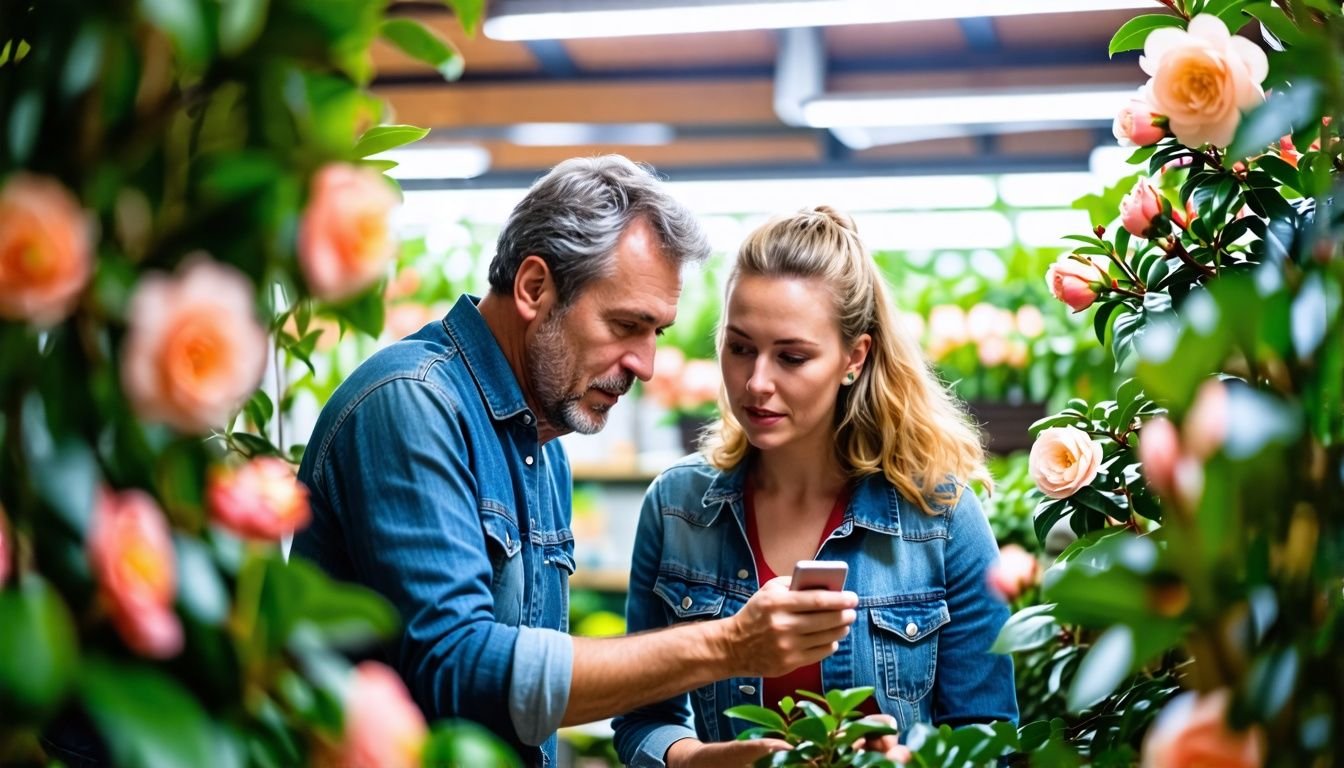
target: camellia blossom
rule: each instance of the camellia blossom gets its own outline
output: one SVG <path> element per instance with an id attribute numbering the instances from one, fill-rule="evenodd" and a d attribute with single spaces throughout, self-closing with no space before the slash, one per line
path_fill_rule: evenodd
<path id="1" fill-rule="evenodd" d="M 1210 693 L 1186 692 L 1175 697 L 1164 707 L 1145 738 L 1142 750 L 1142 768 L 1183 768 L 1187 766 L 1217 766 L 1221 768 L 1257 768 L 1264 763 L 1265 753 L 1263 732 L 1257 727 L 1241 732 L 1231 730 L 1226 721 L 1230 696 L 1225 688 Z"/>
<path id="2" fill-rule="evenodd" d="M 1065 253 L 1049 267 L 1046 277 L 1047 285 L 1054 296 L 1076 312 L 1086 309 L 1094 303 L 1098 296 L 1099 287 L 1112 284 L 1111 278 L 1092 262 L 1078 260 Z"/>
<path id="3" fill-rule="evenodd" d="M 107 607 L 113 624 L 125 642 L 134 651 L 150 658 L 169 658 L 180 652 L 183 644 L 182 626 L 172 607 L 176 592 L 176 561 L 168 524 L 154 499 L 140 489 L 117 492 L 104 490 L 99 493 L 88 540 L 88 553 L 100 596 Z"/>
<path id="4" fill-rule="evenodd" d="M 1264 101 L 1261 84 L 1269 72 L 1266 54 L 1249 39 L 1232 35 L 1223 21 L 1211 14 L 1200 14 L 1191 19 L 1186 30 L 1169 27 L 1153 30 L 1147 37 L 1139 66 L 1152 77 L 1142 90 L 1144 98 L 1158 113 L 1167 116 L 1170 130 L 1181 144 L 1197 148 L 1207 143 L 1222 147 L 1231 144 L 1242 113 Z"/>
<path id="5" fill-rule="evenodd" d="M 135 412 L 146 420 L 166 423 L 184 433 L 197 434 L 225 424 L 255 390 L 264 374 L 267 351 L 267 333 L 255 316 L 252 286 L 246 277 L 232 267 L 202 258 L 190 259 L 173 278 L 159 273 L 143 277 L 130 300 L 129 331 L 122 359 L 122 384 Z"/>
<path id="6" fill-rule="evenodd" d="M 1029 470 L 1037 486 L 1046 496 L 1056 499 L 1067 498 L 1091 483 L 1098 473 L 1103 453 L 1101 445 L 1093 440 L 1086 432 L 1071 426 L 1047 428 L 1040 433 L 1032 447 L 1029 458 Z"/>
<path id="7" fill-rule="evenodd" d="M 0 506 L 0 589 L 5 585 L 9 578 L 15 548 L 12 543 L 12 535 L 9 530 L 9 523 L 3 506 Z"/>
<path id="8" fill-rule="evenodd" d="M 355 295 L 384 276 L 395 253 L 397 242 L 390 229 L 389 215 L 399 202 L 398 196 L 383 176 L 375 170 L 342 163 L 333 163 L 323 167 L 313 176 L 308 203 L 301 220 L 298 241 L 298 259 L 305 279 L 314 296 L 327 301 L 338 301 Z"/>
<path id="9" fill-rule="evenodd" d="M 1007 600 L 1014 600 L 1026 589 L 1035 584 L 1041 568 L 1036 557 L 1017 544 L 1007 544 L 1000 548 L 998 561 L 988 570 L 988 581 L 991 587 Z"/>
<path id="10" fill-rule="evenodd" d="M 412 768 L 421 765 L 421 757 L 428 735 L 427 724 L 420 710 L 411 699 L 403 682 L 392 669 L 378 662 L 366 661 L 356 666 L 345 700 L 345 731 L 334 764 L 346 768 L 376 767 L 381 768 Z"/>
<path id="11" fill-rule="evenodd" d="M 40 326 L 52 326 L 65 319 L 73 310 L 92 273 L 90 221 L 73 195 L 55 179 L 17 172 L 0 187 L 0 317 L 31 322 Z"/>
<path id="12" fill-rule="evenodd" d="M 1194 401 L 1183 423 L 1182 433 L 1187 452 L 1193 457 L 1203 462 L 1220 449 L 1226 437 L 1228 412 L 1228 396 L 1227 385 L 1215 378 L 1204 382 L 1197 391 Z"/>
<path id="13" fill-rule="evenodd" d="M 1146 422 L 1139 432 L 1139 444 L 1138 455 L 1142 468 L 1142 472 L 1149 485 L 1159 493 L 1168 493 L 1174 488 L 1176 468 L 1181 456 L 1181 448 L 1178 433 L 1171 421 L 1164 417 L 1159 417 Z"/>
<path id="14" fill-rule="evenodd" d="M 297 480 L 293 466 L 277 457 L 259 457 L 239 466 L 216 466 L 210 471 L 206 489 L 206 498 L 212 518 L 223 526 L 246 538 L 273 540 L 292 533 L 308 523 L 311 514 L 307 488 Z"/>
<path id="15" fill-rule="evenodd" d="M 1159 217 L 1163 212 L 1163 199 L 1155 187 L 1145 177 L 1140 177 L 1133 188 L 1122 199 L 1120 205 L 1120 214 L 1122 226 L 1132 235 L 1138 237 L 1149 238 L 1163 234 L 1159 228 L 1160 224 Z"/>
<path id="16" fill-rule="evenodd" d="M 1158 142 L 1166 135 L 1166 128 L 1153 123 L 1157 117 L 1148 103 L 1140 98 L 1133 98 L 1119 112 L 1113 122 L 1113 135 L 1122 146 L 1149 146 Z"/>

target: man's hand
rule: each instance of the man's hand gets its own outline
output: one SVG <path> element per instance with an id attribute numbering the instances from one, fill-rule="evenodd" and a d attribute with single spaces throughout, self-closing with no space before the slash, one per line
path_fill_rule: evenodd
<path id="1" fill-rule="evenodd" d="M 778 677 L 802 666 L 817 662 L 833 653 L 855 619 L 858 600 L 856 593 L 819 590 L 789 591 L 789 577 L 777 577 L 767 583 L 750 599 L 739 613 L 725 620 L 723 638 L 733 671 L 732 676 Z"/>
<path id="2" fill-rule="evenodd" d="M 880 752 L 888 759 L 898 764 L 908 764 L 912 757 L 910 750 L 898 742 L 898 735 L 865 736 L 853 744 L 861 752 Z M 887 714 L 867 715 L 865 719 L 880 721 L 890 725 L 894 728 L 897 724 L 895 718 Z"/>
<path id="3" fill-rule="evenodd" d="M 751 765 L 758 759 L 769 754 L 790 749 L 790 745 L 783 740 L 771 739 L 761 739 L 708 743 L 689 738 L 675 742 L 667 751 L 665 758 L 667 768 L 740 768 Z"/>

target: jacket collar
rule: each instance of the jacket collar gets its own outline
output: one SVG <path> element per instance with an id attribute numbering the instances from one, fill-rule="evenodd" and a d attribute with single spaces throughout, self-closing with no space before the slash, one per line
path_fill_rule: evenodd
<path id="1" fill-rule="evenodd" d="M 917 507 L 906 500 L 894 486 L 887 482 L 881 473 L 872 473 L 858 480 L 838 532 L 846 535 L 856 526 L 899 537 L 901 531 L 901 514 L 919 513 Z M 741 509 L 744 487 L 750 463 L 748 458 L 732 469 L 713 473 L 713 479 L 703 496 L 700 508 L 691 512 L 690 522 L 704 526 L 712 525 L 727 506 L 736 511 Z"/>
<path id="2" fill-rule="evenodd" d="M 497 421 L 510 419 L 528 409 L 520 386 L 496 339 L 477 308 L 480 299 L 474 295 L 463 294 L 442 321 L 445 330 L 457 346 L 493 418 Z"/>

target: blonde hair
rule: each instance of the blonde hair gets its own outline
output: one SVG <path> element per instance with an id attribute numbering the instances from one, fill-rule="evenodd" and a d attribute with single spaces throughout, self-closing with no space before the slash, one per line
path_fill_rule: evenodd
<path id="1" fill-rule="evenodd" d="M 873 339 L 866 360 L 856 382 L 838 391 L 835 450 L 842 466 L 854 479 L 881 472 L 889 482 L 927 514 L 936 514 L 934 507 L 955 504 L 961 488 L 948 479 L 979 480 L 992 489 L 978 430 L 961 404 L 935 376 L 915 339 L 896 317 L 883 277 L 859 240 L 853 220 L 827 206 L 820 206 L 770 221 L 755 230 L 742 245 L 726 286 L 725 301 L 742 275 L 820 280 L 832 294 L 844 343 L 849 347 L 865 332 Z M 722 389 L 719 400 L 721 418 L 701 436 L 700 450 L 714 467 L 724 471 L 740 465 L 751 449 L 741 425 L 734 419 Z M 725 337 L 722 320 L 717 334 L 720 351 Z"/>

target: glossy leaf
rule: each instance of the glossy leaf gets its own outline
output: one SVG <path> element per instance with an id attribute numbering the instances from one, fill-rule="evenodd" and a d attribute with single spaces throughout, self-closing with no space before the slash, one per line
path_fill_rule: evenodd
<path id="1" fill-rule="evenodd" d="M 395 18 L 383 22 L 380 31 L 381 36 L 407 55 L 430 66 L 446 80 L 451 81 L 456 80 L 462 75 L 464 64 L 462 57 L 450 42 L 440 37 L 430 29 L 416 20 L 407 18 Z"/>
<path id="2" fill-rule="evenodd" d="M 407 125 L 382 125 L 370 129 L 361 136 L 354 150 L 355 156 L 362 158 L 418 141 L 428 134 L 428 129 Z"/>
<path id="3" fill-rule="evenodd" d="M 19 721 L 40 722 L 55 711 L 65 698 L 72 682 L 77 675 L 79 652 L 74 624 L 68 610 L 57 592 L 40 578 L 29 575 L 18 589 L 0 589 L 0 710 Z"/>
<path id="4" fill-rule="evenodd" d="M 1171 27 L 1183 27 L 1186 23 L 1178 16 L 1166 14 L 1146 14 L 1132 18 L 1121 26 L 1112 37 L 1108 47 L 1108 54 L 1113 57 L 1116 53 L 1143 48 L 1145 42 L 1149 33 L 1156 29 Z"/>
<path id="5" fill-rule="evenodd" d="M 84 704 L 110 750 L 116 764 L 153 768 L 211 764 L 213 740 L 210 718 L 197 700 L 186 689 L 158 669 L 139 663 L 117 661 L 96 657 L 88 660 L 80 677 L 80 689 Z"/>

